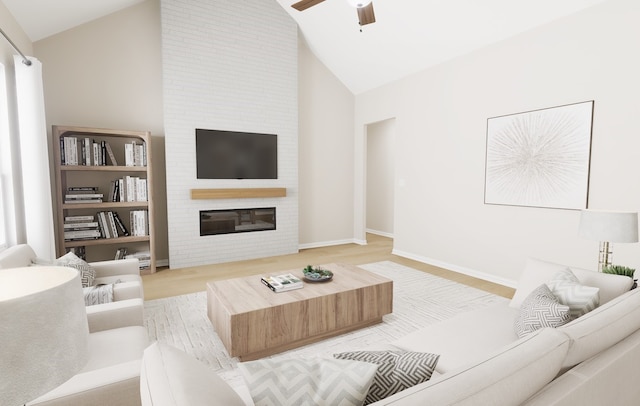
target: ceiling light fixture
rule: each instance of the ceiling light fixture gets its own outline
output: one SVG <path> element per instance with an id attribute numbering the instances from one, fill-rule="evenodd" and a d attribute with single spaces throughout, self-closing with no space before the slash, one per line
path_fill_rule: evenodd
<path id="1" fill-rule="evenodd" d="M 358 8 L 362 8 L 367 6 L 373 1 L 371 0 L 347 0 L 348 3 L 353 7 Z"/>

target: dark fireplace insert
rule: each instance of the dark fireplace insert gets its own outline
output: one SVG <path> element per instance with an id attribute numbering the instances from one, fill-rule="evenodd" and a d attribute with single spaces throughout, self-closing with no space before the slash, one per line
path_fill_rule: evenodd
<path id="1" fill-rule="evenodd" d="M 200 211 L 200 236 L 222 234 L 274 230 L 276 229 L 276 207 L 269 207 L 267 208 L 229 209 L 225 210 L 208 210 Z"/>

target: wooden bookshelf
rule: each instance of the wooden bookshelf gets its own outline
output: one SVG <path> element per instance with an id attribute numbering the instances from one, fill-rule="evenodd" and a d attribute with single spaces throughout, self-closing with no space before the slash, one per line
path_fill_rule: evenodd
<path id="1" fill-rule="evenodd" d="M 156 269 L 154 227 L 152 163 L 149 132 L 82 127 L 62 126 L 52 126 L 55 175 L 56 181 L 56 244 L 58 256 L 62 256 L 70 249 L 85 247 L 87 262 L 114 259 L 116 250 L 122 247 L 127 248 L 129 254 L 148 251 L 150 255 L 150 265 L 140 270 L 142 274 L 154 273 Z M 117 236 L 112 231 L 109 239 L 104 237 L 83 240 L 65 239 L 65 216 L 93 216 L 97 219 L 98 212 L 113 212 L 118 214 L 129 233 L 128 237 L 116 226 Z M 124 201 L 111 201 L 113 197 L 112 183 L 128 176 L 146 180 L 146 200 Z M 69 187 L 97 187 L 99 192 L 103 194 L 102 202 L 65 203 L 65 197 Z M 95 165 L 93 150 L 85 149 L 84 159 L 82 141 L 86 139 L 99 144 L 104 142 L 109 144 L 117 165 L 113 161 L 110 154 L 106 154 L 100 165 Z M 129 222 L 132 211 L 146 211 L 146 235 L 133 235 L 133 224 Z M 142 156 L 135 166 L 127 165 L 125 146 L 134 142 L 142 146 L 139 150 Z M 64 142 L 65 138 L 76 138 L 77 143 L 74 159 L 67 161 L 70 146 Z M 87 163 L 86 153 L 91 155 Z"/>

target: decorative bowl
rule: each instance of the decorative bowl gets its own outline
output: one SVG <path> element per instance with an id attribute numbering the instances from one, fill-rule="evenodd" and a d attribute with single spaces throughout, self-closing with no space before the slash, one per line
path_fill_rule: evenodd
<path id="1" fill-rule="evenodd" d="M 309 282 L 323 282 L 331 280 L 333 276 L 333 274 L 331 271 L 316 267 L 316 269 L 310 265 L 303 269 L 304 279 Z"/>

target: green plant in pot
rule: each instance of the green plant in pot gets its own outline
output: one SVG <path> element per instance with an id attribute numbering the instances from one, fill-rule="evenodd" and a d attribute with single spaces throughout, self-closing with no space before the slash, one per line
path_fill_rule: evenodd
<path id="1" fill-rule="evenodd" d="M 603 268 L 601 272 L 606 273 L 621 275 L 631 277 L 634 281 L 633 285 L 631 289 L 637 288 L 637 279 L 633 279 L 635 270 L 634 268 L 618 265 L 613 265 L 613 264 Z"/>

